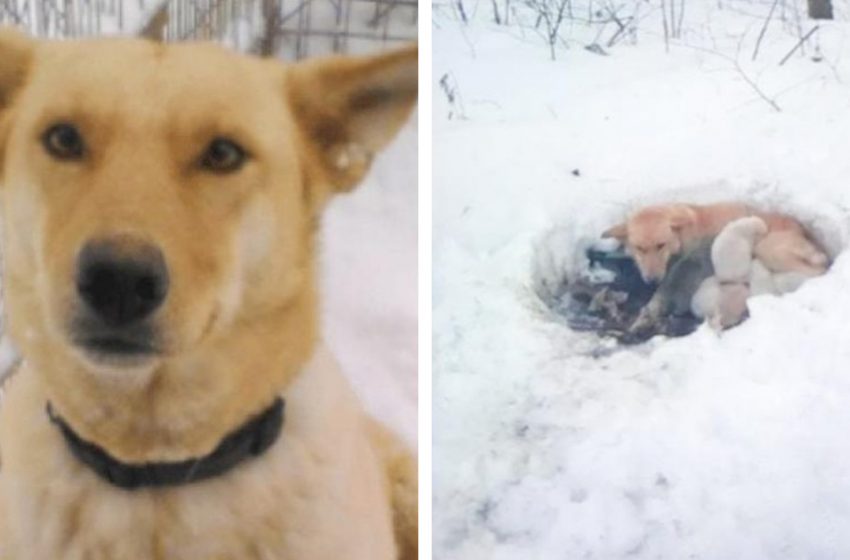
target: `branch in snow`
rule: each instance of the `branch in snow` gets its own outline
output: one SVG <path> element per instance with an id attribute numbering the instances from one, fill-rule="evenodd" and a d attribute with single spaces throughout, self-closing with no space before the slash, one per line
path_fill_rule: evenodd
<path id="1" fill-rule="evenodd" d="M 774 1 L 767 16 L 761 29 L 755 45 L 752 60 L 755 61 L 757 57 L 761 44 L 763 38 L 767 30 L 769 24 L 772 18 L 774 11 L 777 6 L 779 0 L 774 0 Z"/>
<path id="2" fill-rule="evenodd" d="M 788 52 L 779 63 L 779 67 L 780 66 L 784 65 L 797 50 L 801 48 L 804 43 L 819 29 L 819 25 L 818 24 L 802 37 L 800 39 L 791 51 Z"/>

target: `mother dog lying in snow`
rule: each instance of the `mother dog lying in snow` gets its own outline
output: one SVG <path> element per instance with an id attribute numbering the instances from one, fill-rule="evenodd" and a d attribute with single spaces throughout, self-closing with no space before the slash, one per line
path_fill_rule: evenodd
<path id="1" fill-rule="evenodd" d="M 0 178 L 3 202 L 5 292 L 10 333 L 24 356 L 22 368 L 8 381 L 0 418 L 0 558 L 7 560 L 315 560 L 416 558 L 417 506 L 415 461 L 389 432 L 366 416 L 336 366 L 318 343 L 315 242 L 318 217 L 330 194 L 351 188 L 363 178 L 373 154 L 390 142 L 417 100 L 417 56 L 415 48 L 366 59 L 335 58 L 289 66 L 237 55 L 211 45 L 164 45 L 134 40 L 37 42 L 11 31 L 0 31 Z"/>

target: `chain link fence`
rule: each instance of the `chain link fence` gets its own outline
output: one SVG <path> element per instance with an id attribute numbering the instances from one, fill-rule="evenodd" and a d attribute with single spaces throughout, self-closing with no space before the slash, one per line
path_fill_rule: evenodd
<path id="1" fill-rule="evenodd" d="M 219 41 L 243 51 L 291 59 L 331 53 L 367 53 L 417 39 L 419 0 L 0 0 L 0 24 L 15 25 L 38 37 L 65 38 L 104 35 L 141 35 L 166 41 L 205 40 Z"/>

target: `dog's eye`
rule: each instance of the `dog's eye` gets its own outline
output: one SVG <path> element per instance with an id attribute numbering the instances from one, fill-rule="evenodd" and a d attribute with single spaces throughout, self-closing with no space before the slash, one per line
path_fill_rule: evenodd
<path id="1" fill-rule="evenodd" d="M 246 153 L 244 149 L 233 141 L 222 138 L 216 138 L 209 145 L 203 155 L 200 162 L 201 166 L 205 169 L 217 173 L 227 173 L 234 172 L 240 169 L 246 160 Z"/>
<path id="2" fill-rule="evenodd" d="M 42 135 L 42 142 L 46 151 L 52 156 L 57 159 L 64 160 L 77 160 L 83 157 L 85 150 L 85 143 L 78 129 L 72 125 L 65 123 L 61 123 L 52 126 Z"/>

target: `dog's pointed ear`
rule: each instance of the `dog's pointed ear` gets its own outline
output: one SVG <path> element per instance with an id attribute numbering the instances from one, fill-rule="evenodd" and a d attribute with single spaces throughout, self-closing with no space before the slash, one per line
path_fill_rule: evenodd
<path id="1" fill-rule="evenodd" d="M 673 230 L 677 231 L 696 224 L 697 219 L 696 212 L 690 207 L 683 205 L 677 205 L 672 208 L 669 215 L 670 225 Z"/>
<path id="2" fill-rule="evenodd" d="M 602 233 L 602 238 L 614 238 L 621 242 L 625 242 L 628 236 L 627 227 L 626 223 L 621 223 L 610 228 L 606 230 Z"/>
<path id="3" fill-rule="evenodd" d="M 5 27 L 0 29 L 0 111 L 4 110 L 9 104 L 14 94 L 24 82 L 31 60 L 34 42 L 24 34 L 12 28 Z"/>
<path id="4" fill-rule="evenodd" d="M 288 99 L 308 151 L 310 180 L 323 182 L 332 193 L 350 190 L 362 180 L 369 169 L 373 156 L 390 142 L 406 121 L 416 102 L 418 87 L 418 48 L 414 45 L 403 49 L 370 57 L 335 57 L 305 61 L 289 67 L 286 78 Z"/>
<path id="5" fill-rule="evenodd" d="M 2 172 L 8 126 L 5 114 L 15 94 L 24 83 L 30 66 L 34 45 L 34 41 L 25 35 L 11 28 L 4 27 L 0 29 L 0 172 Z"/>

